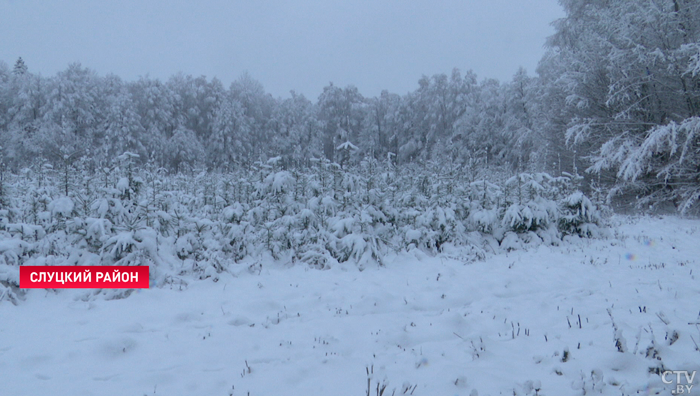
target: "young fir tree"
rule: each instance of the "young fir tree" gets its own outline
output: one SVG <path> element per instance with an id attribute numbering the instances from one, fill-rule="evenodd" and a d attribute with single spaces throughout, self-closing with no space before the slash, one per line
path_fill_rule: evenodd
<path id="1" fill-rule="evenodd" d="M 28 68 L 25 63 L 21 56 L 19 57 L 16 62 L 13 69 L 13 73 L 16 75 L 23 75 L 27 73 L 28 72 Z"/>

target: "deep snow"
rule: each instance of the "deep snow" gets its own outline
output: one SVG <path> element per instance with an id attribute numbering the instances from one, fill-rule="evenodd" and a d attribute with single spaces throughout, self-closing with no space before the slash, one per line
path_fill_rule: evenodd
<path id="1" fill-rule="evenodd" d="M 0 301 L 0 395 L 366 395 L 369 369 L 372 395 L 376 394 L 377 383 L 388 384 L 384 395 L 570 395 L 593 394 L 614 395 L 669 394 L 674 384 L 665 385 L 653 370 L 700 370 L 700 286 L 698 282 L 700 249 L 700 220 L 615 217 L 607 239 L 569 239 L 559 246 L 542 246 L 492 256 L 476 262 L 460 259 L 459 250 L 432 257 L 416 250 L 385 258 L 386 267 L 360 270 L 348 262 L 326 271 L 271 263 L 251 267 L 232 265 L 229 272 L 210 279 L 134 292 L 128 298 L 111 300 L 80 290 L 49 291 L 32 289 L 17 306 Z M 700 375 L 696 376 L 693 392 L 700 395 Z"/>

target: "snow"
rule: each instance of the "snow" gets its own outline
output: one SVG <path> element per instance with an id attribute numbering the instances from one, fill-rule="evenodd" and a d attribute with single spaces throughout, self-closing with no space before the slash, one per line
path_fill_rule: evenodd
<path id="1" fill-rule="evenodd" d="M 129 182 L 128 178 L 124 177 L 123 177 L 118 180 L 116 187 L 118 191 L 119 190 L 121 194 L 125 194 L 129 187 Z"/>
<path id="2" fill-rule="evenodd" d="M 55 216 L 60 215 L 64 217 L 69 217 L 72 211 L 73 211 L 74 205 L 71 199 L 68 197 L 63 196 L 63 197 L 58 198 L 49 203 L 48 208 L 52 215 Z"/>
<path id="3" fill-rule="evenodd" d="M 408 229 L 406 232 L 406 242 L 409 243 L 413 243 L 419 241 L 420 241 L 422 235 L 421 231 L 412 229 Z"/>
<path id="4" fill-rule="evenodd" d="M 358 150 L 360 149 L 349 141 L 347 141 L 343 143 L 336 148 L 338 150 Z"/>
<path id="5" fill-rule="evenodd" d="M 377 383 L 386 384 L 388 394 L 438 395 L 612 395 L 669 394 L 671 387 L 649 369 L 700 370 L 700 354 L 693 342 L 700 343 L 700 327 L 688 323 L 700 322 L 700 286 L 697 282 L 700 221 L 687 219 L 614 217 L 609 239 L 586 239 L 570 235 L 558 246 L 542 245 L 489 256 L 483 261 L 467 262 L 447 252 L 433 258 L 417 249 L 384 258 L 385 267 L 370 266 L 361 271 L 349 263 L 324 270 L 266 262 L 230 266 L 230 271 L 187 284 L 156 285 L 120 299 L 108 299 L 116 294 L 81 290 L 30 290 L 16 306 L 0 298 L 0 369 L 3 394 L 12 395 L 366 395 L 368 371 L 374 396 Z M 0 265 L 0 277 L 5 272 L 7 265 Z M 618 342 L 626 352 L 618 352 Z"/>

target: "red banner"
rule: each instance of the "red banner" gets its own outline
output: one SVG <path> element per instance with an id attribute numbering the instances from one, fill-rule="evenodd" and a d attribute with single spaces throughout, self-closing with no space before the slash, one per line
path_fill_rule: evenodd
<path id="1" fill-rule="evenodd" d="M 149 288 L 149 266 L 20 266 L 20 288 L 145 288 Z"/>

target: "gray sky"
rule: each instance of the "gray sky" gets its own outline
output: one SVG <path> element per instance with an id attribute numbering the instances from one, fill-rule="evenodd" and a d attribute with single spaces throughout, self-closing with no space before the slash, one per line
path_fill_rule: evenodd
<path id="1" fill-rule="evenodd" d="M 0 59 L 11 66 L 20 55 L 31 70 L 49 76 L 77 61 L 101 74 L 114 73 L 129 81 L 144 75 L 166 79 L 179 71 L 197 76 L 218 77 L 226 86 L 246 71 L 275 96 L 287 97 L 291 89 L 315 100 L 328 82 L 341 86 L 354 84 L 364 96 L 375 96 L 383 89 L 402 94 L 417 88 L 417 80 L 424 74 L 448 73 L 454 68 L 474 70 L 480 78 L 488 77 L 509 80 L 520 65 L 532 75 L 543 52 L 544 39 L 553 32 L 550 22 L 564 15 L 556 0 L 298 0 L 253 0 L 247 1 L 205 0 L 193 1 L 175 0 L 163 1 L 141 0 L 101 1 L 89 0 L 0 0 Z"/>

